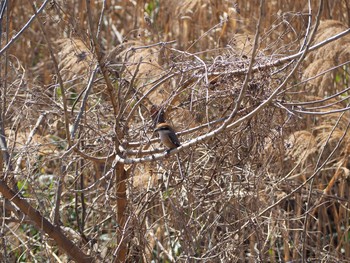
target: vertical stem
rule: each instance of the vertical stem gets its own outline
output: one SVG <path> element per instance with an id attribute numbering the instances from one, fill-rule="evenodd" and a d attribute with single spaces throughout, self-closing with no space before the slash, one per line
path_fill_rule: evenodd
<path id="1" fill-rule="evenodd" d="M 126 216 L 125 214 L 127 203 L 126 189 L 127 173 L 125 169 L 123 164 L 119 163 L 116 167 L 117 181 L 116 191 L 117 203 L 117 217 L 118 229 L 121 230 L 118 236 L 118 243 L 122 244 L 118 247 L 117 256 L 117 257 L 114 261 L 115 263 L 120 262 L 125 262 L 127 253 L 127 246 L 126 241 L 122 240 L 123 236 L 121 232 L 125 229 Z"/>
<path id="2" fill-rule="evenodd" d="M 57 190 L 55 198 L 55 202 L 54 217 L 53 219 L 54 225 L 60 225 L 60 207 L 61 199 L 63 184 L 63 180 L 65 172 L 65 165 L 64 167 L 61 163 L 61 169 L 59 177 L 57 183 Z"/>
<path id="3" fill-rule="evenodd" d="M 45 40 L 47 44 L 50 55 L 54 66 L 58 81 L 60 86 L 62 98 L 64 114 L 65 126 L 65 132 L 67 141 L 69 146 L 71 146 L 71 139 L 69 131 L 69 120 L 66 93 L 65 94 L 65 89 L 56 58 L 53 52 L 53 50 L 51 42 L 47 35 L 45 30 L 43 24 L 41 17 L 38 14 L 34 4 L 33 5 L 33 0 L 28 0 L 31 5 L 35 15 L 39 23 L 39 25 Z"/>
<path id="4" fill-rule="evenodd" d="M 4 159 L 7 165 L 9 162 L 9 155 L 7 150 L 4 128 L 4 124 L 2 120 L 5 118 L 6 101 L 7 79 L 8 57 L 8 53 L 6 50 L 5 54 L 4 73 L 4 78 L 1 78 L 2 74 L 2 68 L 0 63 L 0 79 L 3 79 L 0 83 L 0 98 L 1 102 L 0 113 L 0 151 L 1 149 L 0 158 L 0 172 L 2 172 L 4 167 Z M 5 220 L 7 217 L 8 212 L 6 210 L 6 206 L 7 200 L 4 201 L 2 207 L 2 218 L 0 235 L 2 246 L 1 246 L 3 253 L 1 256 L 4 258 L 4 262 L 7 263 L 8 254 L 7 253 L 7 245 L 5 235 Z M 6 44 L 8 41 L 8 24 L 9 26 L 8 16 L 9 14 L 7 6 L 8 3 L 7 0 L 2 0 L 0 7 L 0 49 L 2 45 L 1 39 L 2 33 L 3 18 L 5 13 L 6 8 Z"/>

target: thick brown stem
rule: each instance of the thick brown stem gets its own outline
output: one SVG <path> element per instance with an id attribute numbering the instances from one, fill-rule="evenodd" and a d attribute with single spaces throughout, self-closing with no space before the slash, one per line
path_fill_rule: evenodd
<path id="1" fill-rule="evenodd" d="M 93 262 L 93 258 L 90 256 L 85 254 L 71 241 L 63 234 L 59 226 L 56 226 L 50 223 L 46 218 L 41 215 L 39 211 L 33 208 L 26 200 L 22 198 L 12 190 L 8 187 L 4 180 L 0 180 L 0 191 L 4 197 L 12 202 L 26 215 L 34 222 L 36 227 L 41 230 L 45 233 L 51 238 L 55 240 L 58 246 L 62 249 L 73 259 L 77 262 L 85 263 L 88 262 Z"/>
<path id="2" fill-rule="evenodd" d="M 118 229 L 121 231 L 118 231 L 118 245 L 119 243 L 117 254 L 116 252 L 117 257 L 114 261 L 115 263 L 120 262 L 125 262 L 126 257 L 127 253 L 127 245 L 124 239 L 125 235 L 126 211 L 127 202 L 126 189 L 127 171 L 124 168 L 124 164 L 120 163 L 116 167 L 116 171 L 118 180 L 116 188 L 117 204 L 117 215 Z"/>

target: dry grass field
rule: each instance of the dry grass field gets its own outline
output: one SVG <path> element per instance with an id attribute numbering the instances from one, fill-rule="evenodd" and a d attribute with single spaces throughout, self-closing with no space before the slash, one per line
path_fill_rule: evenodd
<path id="1" fill-rule="evenodd" d="M 350 262 L 350 112 L 350 44 L 350 4 L 348 0 L 320 1 L 298 0 L 294 1 L 164 0 L 32 0 L 16 1 L 0 0 L 0 159 L 0 262 L 312 262 Z M 168 151 L 160 141 L 154 126 L 166 121 L 174 127 L 181 142 L 180 147 Z"/>

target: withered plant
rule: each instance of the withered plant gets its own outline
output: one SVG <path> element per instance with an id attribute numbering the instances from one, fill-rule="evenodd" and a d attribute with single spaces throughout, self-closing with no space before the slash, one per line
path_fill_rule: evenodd
<path id="1" fill-rule="evenodd" d="M 0 68 L 0 147 L 0 182 L 1 204 L 0 255 L 2 262 L 222 262 L 348 262 L 350 257 L 349 228 L 349 107 L 349 7 L 347 1 L 239 1 L 235 3 L 222 0 L 174 1 L 170 0 L 132 1 L 40 1 L 30 0 L 19 3 L 2 0 L 0 6 Z M 171 150 L 165 149 L 154 130 L 156 124 L 165 121 L 175 127 L 182 146 Z"/>

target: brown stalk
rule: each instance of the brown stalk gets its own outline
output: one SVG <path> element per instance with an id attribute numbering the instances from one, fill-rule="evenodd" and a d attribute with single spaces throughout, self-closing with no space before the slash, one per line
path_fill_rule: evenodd
<path id="1" fill-rule="evenodd" d="M 115 140 L 115 151 L 118 155 L 119 151 L 119 144 L 124 136 L 121 128 L 120 127 L 120 98 L 116 98 L 115 93 L 115 89 L 112 84 L 109 78 L 107 70 L 102 60 L 103 55 L 96 35 L 93 28 L 93 19 L 90 4 L 90 0 L 86 0 L 86 5 L 89 29 L 94 49 L 99 66 L 104 78 L 105 82 L 107 86 L 107 91 L 109 95 L 111 104 L 112 104 L 115 118 L 114 123 L 115 123 L 114 127 L 115 133 L 117 137 Z M 116 189 L 117 203 L 117 222 L 120 229 L 124 229 L 125 225 L 125 215 L 127 202 L 126 189 L 127 173 L 122 162 L 117 162 L 115 165 L 114 171 L 117 177 Z M 116 255 L 114 262 L 124 262 L 126 258 L 127 252 L 127 244 L 124 242 L 122 242 L 118 250 L 114 255 Z M 117 231 L 118 241 L 121 242 L 122 238 L 120 231 Z"/>

